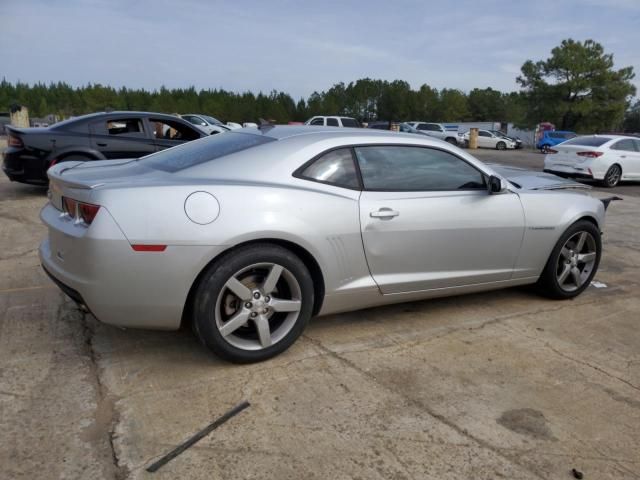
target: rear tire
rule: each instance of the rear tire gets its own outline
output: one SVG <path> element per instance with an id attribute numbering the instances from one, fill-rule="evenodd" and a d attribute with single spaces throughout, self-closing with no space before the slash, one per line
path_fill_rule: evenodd
<path id="1" fill-rule="evenodd" d="M 602 185 L 608 188 L 612 188 L 618 185 L 620 181 L 622 173 L 622 169 L 618 164 L 614 164 L 608 169 L 602 181 Z"/>
<path id="2" fill-rule="evenodd" d="M 592 222 L 585 220 L 579 220 L 568 228 L 562 235 L 556 244 L 536 285 L 540 294 L 553 299 L 568 299 L 576 297 L 588 287 L 597 270 L 600 261 L 602 250 L 601 238 L 599 230 Z"/>
<path id="3" fill-rule="evenodd" d="M 312 278 L 304 263 L 290 251 L 277 245 L 262 243 L 238 248 L 212 263 L 205 271 L 196 290 L 193 307 L 193 325 L 195 333 L 202 343 L 220 357 L 235 363 L 246 363 L 262 361 L 281 353 L 291 346 L 302 333 L 312 315 L 314 294 Z"/>
<path id="4" fill-rule="evenodd" d="M 448 143 L 452 145 L 457 146 L 458 144 L 457 140 L 455 138 L 451 137 L 448 137 L 444 140 Z"/>
<path id="5" fill-rule="evenodd" d="M 506 148 L 506 143 L 501 141 L 496 144 L 496 149 L 499 150 L 505 150 Z"/>

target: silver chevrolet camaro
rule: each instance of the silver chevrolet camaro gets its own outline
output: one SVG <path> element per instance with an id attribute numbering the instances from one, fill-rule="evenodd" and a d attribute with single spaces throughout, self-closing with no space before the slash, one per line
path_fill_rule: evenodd
<path id="1" fill-rule="evenodd" d="M 238 362 L 262 361 L 287 349 L 300 335 L 311 317 L 381 305 L 534 283 L 547 296 L 563 300 L 580 294 L 589 284 L 599 264 L 606 204 L 580 189 L 580 184 L 547 174 L 487 165 L 451 144 L 425 136 L 362 129 L 271 126 L 219 134 L 134 160 L 59 163 L 49 170 L 50 200 L 40 214 L 50 232 L 39 248 L 43 267 L 66 294 L 103 322 L 124 327 L 174 329 L 189 321 L 200 340 L 221 357 Z"/>

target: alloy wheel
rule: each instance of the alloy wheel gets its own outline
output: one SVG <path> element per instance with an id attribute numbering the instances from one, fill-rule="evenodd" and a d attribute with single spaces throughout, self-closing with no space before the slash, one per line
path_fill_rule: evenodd
<path id="1" fill-rule="evenodd" d="M 621 177 L 621 170 L 618 165 L 614 165 L 607 171 L 605 180 L 608 186 L 612 187 L 616 186 L 619 182 Z"/>
<path id="2" fill-rule="evenodd" d="M 300 285 L 294 275 L 283 266 L 273 263 L 261 263 L 251 265 L 237 272 L 228 279 L 218 296 L 215 307 L 215 323 L 222 337 L 230 344 L 237 348 L 245 350 L 259 350 L 268 348 L 283 339 L 291 330 L 298 319 L 302 306 Z"/>
<path id="3" fill-rule="evenodd" d="M 596 242 L 591 233 L 584 231 L 580 231 L 571 236 L 563 246 L 558 257 L 556 268 L 556 277 L 559 287 L 566 292 L 572 292 L 582 287 L 589 277 L 594 267 L 597 256 L 597 251 Z"/>

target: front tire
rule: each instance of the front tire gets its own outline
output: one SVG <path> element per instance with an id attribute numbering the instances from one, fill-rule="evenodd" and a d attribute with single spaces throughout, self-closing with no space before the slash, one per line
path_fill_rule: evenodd
<path id="1" fill-rule="evenodd" d="M 572 225 L 565 231 L 556 244 L 537 283 L 538 290 L 545 296 L 555 299 L 567 299 L 575 297 L 584 291 L 589 285 L 597 270 L 601 258 L 602 248 L 600 233 L 597 227 L 591 221 L 581 220 Z"/>
<path id="2" fill-rule="evenodd" d="M 448 143 L 452 145 L 457 146 L 458 144 L 457 139 L 456 139 L 452 137 L 448 137 L 444 140 Z"/>
<path id="3" fill-rule="evenodd" d="M 496 144 L 496 149 L 499 150 L 505 150 L 506 148 L 506 143 L 501 141 Z"/>
<path id="4" fill-rule="evenodd" d="M 266 360 L 286 350 L 302 333 L 312 314 L 314 298 L 313 282 L 310 273 L 302 261 L 288 249 L 272 244 L 253 244 L 234 250 L 211 264 L 203 274 L 195 293 L 193 318 L 194 330 L 201 342 L 219 356 L 234 363 L 248 363 Z"/>
<path id="5" fill-rule="evenodd" d="M 548 154 L 550 149 L 550 146 L 548 145 L 542 145 L 541 150 L 542 153 L 544 154 Z"/>
<path id="6" fill-rule="evenodd" d="M 622 173 L 622 168 L 617 164 L 613 164 L 607 171 L 602 182 L 603 186 L 610 188 L 617 186 L 620 181 Z"/>

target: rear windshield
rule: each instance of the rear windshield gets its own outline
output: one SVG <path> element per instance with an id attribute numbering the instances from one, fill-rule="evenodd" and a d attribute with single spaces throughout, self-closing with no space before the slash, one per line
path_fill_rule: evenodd
<path id="1" fill-rule="evenodd" d="M 169 172 L 175 172 L 238 152 L 276 140 L 274 138 L 251 134 L 231 132 L 225 132 L 194 141 L 143 157 L 139 161 L 149 167 Z"/>
<path id="2" fill-rule="evenodd" d="M 561 145 L 576 145 L 583 146 L 598 147 L 611 140 L 611 138 L 607 137 L 579 137 L 572 139 L 562 143 Z"/>

